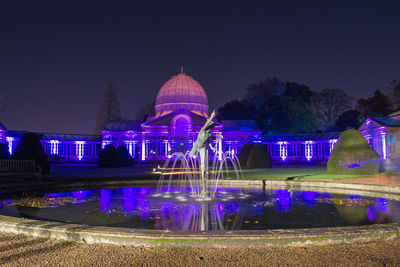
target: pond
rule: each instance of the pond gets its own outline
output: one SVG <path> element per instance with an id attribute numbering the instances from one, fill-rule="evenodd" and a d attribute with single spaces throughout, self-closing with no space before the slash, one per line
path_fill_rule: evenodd
<path id="1" fill-rule="evenodd" d="M 0 214 L 9 216 L 22 217 L 40 220 L 63 222 L 97 226 L 108 226 L 141 229 L 148 229 L 198 231 L 254 230 L 277 229 L 288 229 L 364 225 L 400 222 L 400 202 L 386 198 L 312 191 L 300 191 L 285 189 L 276 189 L 266 190 L 259 188 L 252 188 L 218 187 L 216 197 L 209 201 L 199 201 L 195 198 L 175 196 L 173 191 L 167 194 L 157 194 L 157 187 L 145 186 L 135 186 L 119 188 L 104 188 L 96 190 L 83 190 L 68 192 L 57 192 L 44 194 L 39 197 L 30 197 L 0 200 Z M 176 187 L 176 192 L 189 192 L 190 188 Z"/>

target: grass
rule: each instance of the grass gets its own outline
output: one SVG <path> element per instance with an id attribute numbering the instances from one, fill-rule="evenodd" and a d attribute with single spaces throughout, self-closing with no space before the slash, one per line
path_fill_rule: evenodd
<path id="1" fill-rule="evenodd" d="M 268 179 L 291 180 L 328 180 L 334 180 L 366 177 L 372 175 L 354 175 L 332 174 L 328 174 L 325 166 L 273 166 L 272 168 L 264 169 L 243 169 L 243 179 Z M 231 173 L 234 174 L 234 172 Z"/>

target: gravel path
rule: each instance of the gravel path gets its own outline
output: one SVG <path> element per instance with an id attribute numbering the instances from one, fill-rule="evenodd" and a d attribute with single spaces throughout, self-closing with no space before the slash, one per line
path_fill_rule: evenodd
<path id="1" fill-rule="evenodd" d="M 314 246 L 298 248 L 216 249 L 183 249 L 161 248 L 135 248 L 110 245 L 92 245 L 81 243 L 57 241 L 20 235 L 0 234 L 0 266 L 7 266 L 192 266 L 280 266 L 284 265 L 309 266 L 400 266 L 400 240 L 389 241 L 376 243 L 344 245 L 326 246 Z"/>

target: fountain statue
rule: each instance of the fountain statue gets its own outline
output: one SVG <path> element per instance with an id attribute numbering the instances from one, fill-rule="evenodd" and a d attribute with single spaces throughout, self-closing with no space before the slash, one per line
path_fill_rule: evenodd
<path id="1" fill-rule="evenodd" d="M 206 142 L 207 142 L 214 153 L 216 152 L 216 148 L 212 146 L 211 142 L 210 141 L 211 137 L 210 130 L 214 128 L 217 125 L 212 120 L 215 116 L 215 109 L 204 125 L 201 129 L 193 146 L 189 154 L 190 158 L 194 156 L 196 152 L 199 152 L 200 156 L 200 166 L 201 178 L 202 188 L 201 197 L 206 197 L 206 162 L 205 164 L 207 150 L 206 146 Z"/>
<path id="2" fill-rule="evenodd" d="M 241 170 L 239 162 L 235 154 L 231 150 L 223 153 L 221 149 L 217 150 L 216 145 L 214 147 L 211 141 L 212 134 L 209 132 L 218 124 L 212 121 L 215 117 L 215 111 L 213 111 L 199 132 L 191 150 L 185 153 L 179 152 L 172 153 L 168 158 L 163 167 L 158 184 L 158 190 L 154 196 L 162 196 L 165 198 L 175 198 L 181 201 L 185 201 L 192 198 L 198 201 L 208 201 L 214 199 L 216 195 L 223 200 L 227 200 L 235 197 L 231 194 L 227 194 L 218 187 L 219 180 L 226 178 L 241 178 Z M 207 145 L 211 148 L 213 155 L 212 162 L 209 158 L 209 152 Z M 218 139 L 223 137 L 217 133 L 216 138 L 216 144 L 220 143 Z M 237 196 L 244 197 L 245 193 Z"/>

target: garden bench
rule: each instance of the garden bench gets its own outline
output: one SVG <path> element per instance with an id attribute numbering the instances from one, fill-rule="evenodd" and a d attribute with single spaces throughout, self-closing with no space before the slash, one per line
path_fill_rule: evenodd
<path id="1" fill-rule="evenodd" d="M 36 165 L 34 160 L 0 160 L 0 176 L 5 176 L 30 177 L 34 176 L 32 177 L 38 178 L 39 181 L 41 181 L 41 167 Z"/>

